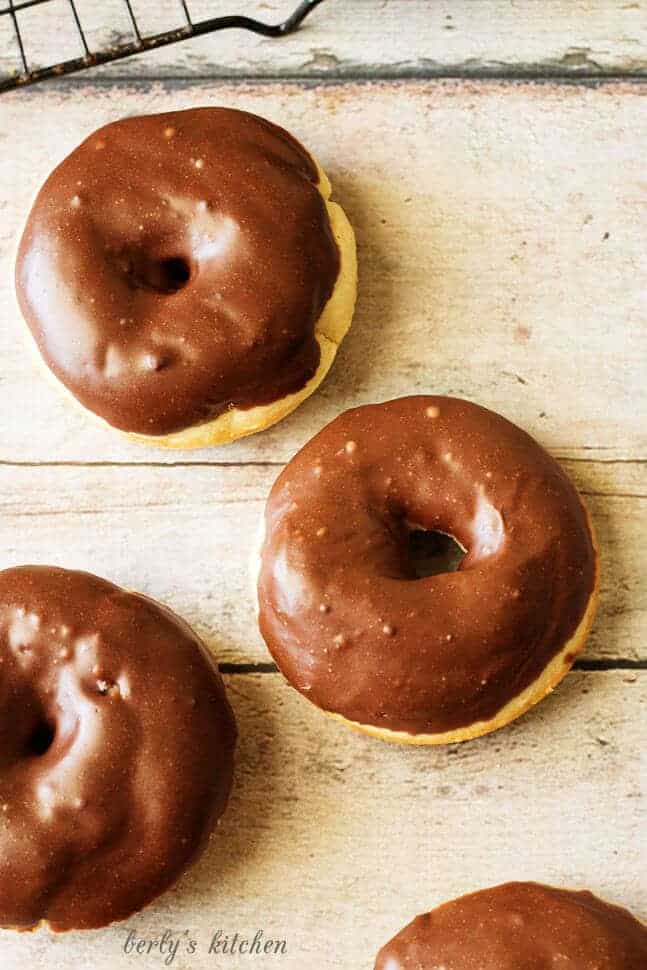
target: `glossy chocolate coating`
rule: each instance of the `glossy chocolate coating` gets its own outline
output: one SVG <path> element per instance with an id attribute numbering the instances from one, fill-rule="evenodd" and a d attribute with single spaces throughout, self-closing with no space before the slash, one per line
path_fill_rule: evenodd
<path id="1" fill-rule="evenodd" d="M 516 882 L 484 890 L 447 903 L 429 913 L 418 917 L 381 949 L 374 970 L 524 970 L 644 970 L 647 966 L 647 929 L 626 910 L 602 901 L 587 891 L 576 892 L 530 883 Z"/>
<path id="2" fill-rule="evenodd" d="M 595 554 L 585 512 L 577 493 L 557 463 L 527 434 L 491 411 L 458 399 L 419 396 L 348 410 L 329 424 L 294 457 L 275 483 L 267 503 L 259 585 L 260 628 L 271 652 L 288 680 L 318 706 L 361 724 L 416 734 L 448 732 L 491 717 L 535 680 L 573 633 L 582 619 L 595 584 Z M 453 535 L 468 552 L 456 571 L 416 579 L 408 553 L 409 524 Z"/>
<path id="3" fill-rule="evenodd" d="M 0 926 L 28 929 L 46 919 L 54 930 L 99 927 L 130 915 L 166 889 L 185 869 L 203 845 L 226 804 L 231 786 L 236 727 L 217 668 L 209 653 L 184 622 L 159 604 L 91 575 L 50 567 L 27 566 L 0 571 Z"/>
<path id="4" fill-rule="evenodd" d="M 339 256 L 321 194 L 316 166 L 305 150 L 286 131 L 252 114 L 223 108 L 205 108 L 119 120 L 96 131 L 57 167 L 38 194 L 20 244 L 16 271 L 17 293 L 21 309 L 44 359 L 55 375 L 85 406 L 119 429 L 149 435 L 162 435 L 205 422 L 230 407 L 246 408 L 272 402 L 303 387 L 318 368 L 319 348 L 313 332 L 339 272 Z"/>

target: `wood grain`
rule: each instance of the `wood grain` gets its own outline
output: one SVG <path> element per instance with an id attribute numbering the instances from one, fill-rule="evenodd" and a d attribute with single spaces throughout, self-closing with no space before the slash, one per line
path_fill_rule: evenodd
<path id="1" fill-rule="evenodd" d="M 645 915 L 644 854 L 627 851 L 647 821 L 640 796 L 643 731 L 633 714 L 647 703 L 647 672 L 578 673 L 528 716 L 489 738 L 433 751 L 405 749 L 369 739 L 333 723 L 283 684 L 278 675 L 246 675 L 227 678 L 241 733 L 235 793 L 222 824 L 205 856 L 174 890 L 132 919 L 105 930 L 50 939 L 44 932 L 26 936 L 0 933 L 3 970 L 64 970 L 162 967 L 160 955 L 127 957 L 122 949 L 129 928 L 144 938 L 159 938 L 166 928 L 199 941 L 196 956 L 178 955 L 172 966 L 179 970 L 253 966 L 291 970 L 371 970 L 378 947 L 417 913 L 464 892 L 517 877 L 589 889 Z M 220 958 L 208 954 L 209 942 L 217 928 L 250 936 L 260 927 L 270 937 L 287 940 L 287 955 L 278 957 Z"/>
<path id="2" fill-rule="evenodd" d="M 270 658 L 257 630 L 248 562 L 267 494 L 281 467 L 268 466 L 53 467 L 45 465 L 36 467 L 0 466 L 0 544 L 3 566 L 28 562 L 50 563 L 89 570 L 160 599 L 186 618 L 213 648 L 221 661 L 228 663 L 268 662 Z M 647 495 L 639 495 L 644 468 L 627 462 L 614 470 L 611 490 L 609 465 L 597 462 L 564 462 L 564 467 L 585 494 L 602 549 L 602 587 L 599 614 L 587 646 L 586 660 L 647 660 Z"/>
<path id="3" fill-rule="evenodd" d="M 475 399 L 524 426 L 559 457 L 634 461 L 647 457 L 645 360 L 647 356 L 647 257 L 644 245 L 647 195 L 643 149 L 647 139 L 647 87 L 613 82 L 594 89 L 544 84 L 454 82 L 347 84 L 340 86 L 158 84 L 74 87 L 45 85 L 1 99 L 0 133 L 11 150 L 0 153 L 0 179 L 13 190 L 4 200 L 0 228 L 0 460 L 45 461 L 284 461 L 327 420 L 354 404 L 422 391 L 444 392 Z M 361 294 L 354 325 L 322 390 L 275 429 L 217 451 L 176 455 L 130 443 L 77 413 L 40 377 L 23 345 L 24 328 L 14 304 L 11 281 L 15 240 L 34 193 L 52 166 L 98 124 L 124 114 L 220 102 L 257 111 L 291 128 L 322 160 L 358 232 Z"/>
<path id="4" fill-rule="evenodd" d="M 644 75 L 647 70 L 647 6 L 644 0 L 623 3 L 611 0 L 477 0 L 325 0 L 298 32 L 278 42 L 238 31 L 194 39 L 123 61 L 96 73 L 112 78 L 140 76 L 279 77 L 405 77 L 455 74 L 517 76 L 521 74 L 603 76 L 618 73 Z M 42 66 L 84 54 L 67 2 L 57 1 L 22 11 L 18 17 L 31 67 Z M 123 0 L 75 0 L 92 51 L 135 39 Z M 282 21 L 294 8 L 298 0 L 187 0 L 193 21 L 240 11 L 268 22 Z M 132 0 L 143 34 L 147 35 L 186 26 L 180 0 Z M 12 72 L 18 64 L 17 46 L 11 36 L 0 49 L 0 75 Z"/>

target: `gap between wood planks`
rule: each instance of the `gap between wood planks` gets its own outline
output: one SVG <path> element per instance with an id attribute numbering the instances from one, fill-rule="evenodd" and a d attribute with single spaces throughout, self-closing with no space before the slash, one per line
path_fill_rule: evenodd
<path id="1" fill-rule="evenodd" d="M 165 461 L 90 461 L 86 462 L 73 460 L 45 461 L 27 461 L 0 459 L 0 468 L 145 468 L 168 469 L 212 468 L 216 469 L 235 468 L 284 468 L 286 461 L 259 460 L 233 461 L 213 460 Z M 555 459 L 559 462 L 573 462 L 593 464 L 634 464 L 638 466 L 647 465 L 647 459 L 607 459 L 569 458 L 555 454 Z M 618 491 L 597 491 L 580 488 L 579 493 L 588 498 L 601 497 L 647 499 L 647 493 Z"/>
<path id="2" fill-rule="evenodd" d="M 28 460 L 0 459 L 0 467 L 42 467 L 135 468 L 139 467 L 160 468 L 181 468 L 204 467 L 224 468 L 237 467 L 283 467 L 287 463 L 281 460 L 259 459 L 228 461 L 218 459 L 211 461 L 206 459 L 179 461 L 145 460 L 140 461 L 100 460 L 83 461 L 79 460 Z M 596 464 L 626 464 L 647 465 L 647 458 L 594 458 L 574 457 L 551 452 L 556 461 Z M 581 450 L 587 450 L 587 446 L 579 446 Z M 604 450 L 600 448 L 590 448 L 595 451 Z"/>
<path id="3" fill-rule="evenodd" d="M 77 74 L 22 87 L 22 97 L 38 96 L 44 83 L 49 89 L 61 92 L 69 88 L 81 87 L 104 88 L 128 87 L 134 90 L 148 91 L 154 84 L 163 90 L 194 87 L 210 82 L 220 85 L 266 87 L 281 85 L 298 87 L 304 89 L 345 86 L 354 84 L 359 86 L 385 82 L 390 84 L 431 81 L 468 81 L 488 83 L 554 85 L 594 88 L 620 82 L 642 87 L 647 81 L 647 66 L 638 73 L 615 72 L 611 73 L 561 73 L 531 69 L 503 71 L 485 69 L 469 71 L 449 69 L 436 72 L 416 69 L 399 73 L 350 72 L 334 76 L 324 73 L 320 75 L 296 73 L 292 74 L 234 75 L 211 73 L 192 75 L 138 75 L 118 74 L 113 77 L 104 76 L 98 77 L 88 76 L 84 70 Z"/>
<path id="4" fill-rule="evenodd" d="M 602 672 L 620 670 L 647 670 L 647 660 L 634 660 L 626 658 L 606 659 L 591 659 L 581 658 L 573 664 L 573 670 L 589 672 Z M 277 665 L 271 662 L 241 663 L 228 662 L 219 664 L 219 669 L 222 674 L 275 674 L 279 673 Z"/>

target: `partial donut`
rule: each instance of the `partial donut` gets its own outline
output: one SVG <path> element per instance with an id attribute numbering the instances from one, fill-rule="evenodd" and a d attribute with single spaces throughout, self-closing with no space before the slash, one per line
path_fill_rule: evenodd
<path id="1" fill-rule="evenodd" d="M 260 563 L 256 562 L 260 628 L 269 650 L 289 682 L 323 710 L 367 732 L 389 740 L 441 744 L 469 739 L 500 728 L 546 695 L 566 674 L 583 645 L 594 614 L 597 584 L 596 553 L 587 514 L 577 492 L 557 463 L 530 436 L 490 410 L 454 398 L 417 396 L 349 410 L 331 422 L 294 457 L 276 481 L 266 505 Z M 413 542 L 428 533 L 453 536 L 464 555 L 457 569 L 434 575 L 419 574 Z"/>
<path id="2" fill-rule="evenodd" d="M 94 132 L 54 170 L 38 194 L 20 242 L 16 270 L 18 303 L 47 368 L 83 407 L 117 429 L 161 446 L 187 448 L 225 443 L 260 430 L 280 420 L 316 389 L 332 364 L 338 346 L 350 324 L 355 304 L 357 275 L 354 234 L 342 209 L 330 200 L 330 182 L 306 150 L 288 132 L 250 113 L 223 108 L 202 108 L 119 120 Z"/>
<path id="3" fill-rule="evenodd" d="M 163 606 L 92 575 L 50 567 L 27 566 L 0 571 L 0 926 L 30 930 L 43 923 L 56 931 L 96 928 L 131 915 L 168 888 L 194 859 L 226 806 L 232 781 L 235 724 L 214 659 L 186 624 Z"/>
<path id="4" fill-rule="evenodd" d="M 560 966 L 572 970 L 643 970 L 647 965 L 647 928 L 625 909 L 606 903 L 587 891 L 576 892 L 527 882 L 514 882 L 477 892 L 444 904 L 432 911 L 415 919 L 379 951 L 374 970 L 525 970 L 557 970 Z"/>

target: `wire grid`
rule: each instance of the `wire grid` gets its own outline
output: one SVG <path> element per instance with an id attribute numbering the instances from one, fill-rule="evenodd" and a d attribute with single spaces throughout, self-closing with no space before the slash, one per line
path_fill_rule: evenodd
<path id="1" fill-rule="evenodd" d="M 303 0 L 287 19 L 277 24 L 270 24 L 242 15 L 232 15 L 193 21 L 186 0 L 177 0 L 180 14 L 184 22 L 181 26 L 160 33 L 145 35 L 140 28 L 131 0 L 123 0 L 132 30 L 133 39 L 104 49 L 91 50 L 75 0 L 67 0 L 83 51 L 82 56 L 43 67 L 30 68 L 25 43 L 26 35 L 24 27 L 20 26 L 18 16 L 19 12 L 32 8 L 44 6 L 56 0 L 0 0 L 0 25 L 4 16 L 12 22 L 18 49 L 20 69 L 9 77 L 0 79 L 0 92 L 49 78 L 73 73 L 84 69 L 124 58 L 145 51 L 168 45 L 194 37 L 225 29 L 236 28 L 247 30 L 268 37 L 281 37 L 295 30 L 305 18 L 323 0 Z"/>

